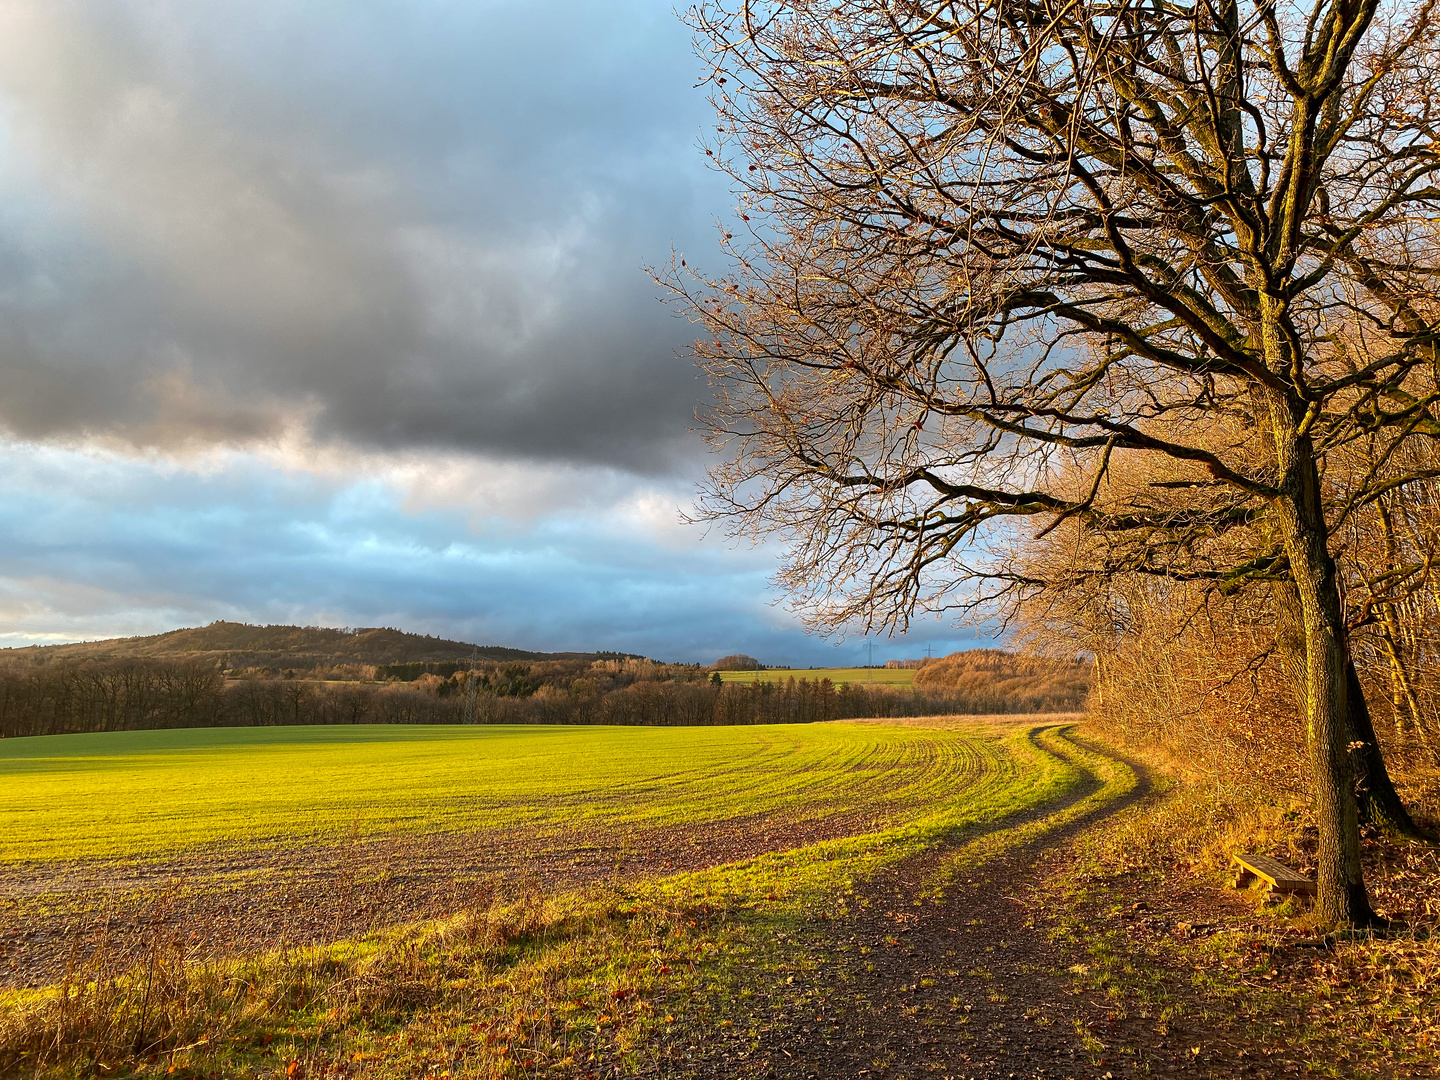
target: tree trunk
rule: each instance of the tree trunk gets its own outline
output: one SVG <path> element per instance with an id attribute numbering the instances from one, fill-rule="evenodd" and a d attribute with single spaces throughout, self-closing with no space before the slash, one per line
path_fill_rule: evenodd
<path id="1" fill-rule="evenodd" d="M 1346 650 L 1346 711 L 1347 737 L 1359 822 L 1378 826 L 1391 836 L 1418 839 L 1424 838 L 1393 786 L 1354 662 Z M 1276 620 L 1276 647 L 1282 670 L 1294 691 L 1301 718 L 1306 716 L 1308 698 L 1304 626 L 1298 591 L 1290 581 L 1276 584 L 1272 591 Z"/>
<path id="2" fill-rule="evenodd" d="M 1403 735 L 1404 718 L 1408 715 L 1412 732 L 1419 740 L 1425 741 L 1423 717 L 1403 658 L 1400 627 L 1394 603 L 1381 603 L 1377 608 L 1382 640 L 1391 668 L 1394 708 L 1395 728 L 1397 736 Z M 1398 553 L 1399 543 L 1396 536 L 1392 511 L 1387 505 L 1387 500 L 1382 498 L 1376 502 L 1375 508 L 1385 542 L 1385 554 L 1388 567 L 1400 566 Z M 1423 543 L 1416 546 L 1423 550 Z"/>
<path id="3" fill-rule="evenodd" d="M 1390 836 L 1411 839 L 1426 839 L 1425 834 L 1418 828 L 1398 794 L 1390 778 L 1353 660 L 1347 656 L 1346 665 L 1347 689 L 1347 715 L 1358 812 L 1362 821 L 1375 825 Z"/>
<path id="4" fill-rule="evenodd" d="M 1306 665 L 1306 722 L 1319 831 L 1317 890 L 1317 911 L 1322 921 L 1338 925 L 1371 926 L 1377 921 L 1365 890 L 1360 855 L 1358 811 L 1349 747 L 1348 699 L 1349 694 L 1347 634 L 1336 568 L 1330 553 L 1318 468 L 1311 439 L 1293 423 L 1276 425 L 1276 447 L 1282 491 L 1275 503 L 1301 609 Z"/>

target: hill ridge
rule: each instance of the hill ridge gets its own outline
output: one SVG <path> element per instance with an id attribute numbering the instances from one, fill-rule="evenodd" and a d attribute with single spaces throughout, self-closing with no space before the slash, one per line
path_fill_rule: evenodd
<path id="1" fill-rule="evenodd" d="M 328 627 L 281 624 L 254 624 L 217 620 L 205 626 L 173 629 L 159 634 L 50 645 L 0 649 L 0 660 L 101 659 L 150 658 L 219 659 L 229 668 L 265 666 L 299 668 L 341 664 L 382 664 L 455 661 L 477 655 L 480 660 L 509 661 L 619 658 L 633 655 L 615 652 L 539 652 L 494 645 L 483 645 L 408 632 L 391 627 Z"/>

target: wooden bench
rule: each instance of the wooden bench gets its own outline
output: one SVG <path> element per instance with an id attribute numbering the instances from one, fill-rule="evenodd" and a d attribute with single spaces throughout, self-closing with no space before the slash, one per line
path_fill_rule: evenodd
<path id="1" fill-rule="evenodd" d="M 1317 893 L 1315 883 L 1275 860 L 1265 855 L 1235 854 L 1232 859 L 1239 867 L 1235 883 L 1235 888 L 1242 888 L 1257 878 L 1268 882 L 1270 894 L 1297 894 L 1313 896 Z"/>

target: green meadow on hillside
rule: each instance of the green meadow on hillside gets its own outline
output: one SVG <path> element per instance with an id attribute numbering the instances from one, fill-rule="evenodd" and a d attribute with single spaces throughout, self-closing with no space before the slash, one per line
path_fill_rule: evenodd
<path id="1" fill-rule="evenodd" d="M 742 683 L 758 682 L 782 682 L 791 678 L 815 681 L 826 679 L 835 684 L 867 684 L 908 687 L 914 685 L 915 669 L 862 668 L 852 668 L 778 669 L 719 671 L 722 681 Z"/>

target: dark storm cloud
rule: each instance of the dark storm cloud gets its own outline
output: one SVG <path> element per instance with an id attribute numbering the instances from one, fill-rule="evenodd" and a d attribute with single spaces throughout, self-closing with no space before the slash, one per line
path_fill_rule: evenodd
<path id="1" fill-rule="evenodd" d="M 691 446 L 685 432 L 698 387 L 688 364 L 674 355 L 690 331 L 659 304 L 640 264 L 666 259 L 671 244 L 710 243 L 709 214 L 728 203 L 722 185 L 700 166 L 693 145 L 707 118 L 685 32 L 667 4 L 266 3 L 179 5 L 34 0 L 9 4 L 0 17 L 0 343 L 0 423 L 28 440 L 107 434 L 145 447 L 256 439 L 303 427 L 323 437 L 385 448 L 437 447 L 664 471 Z"/>

